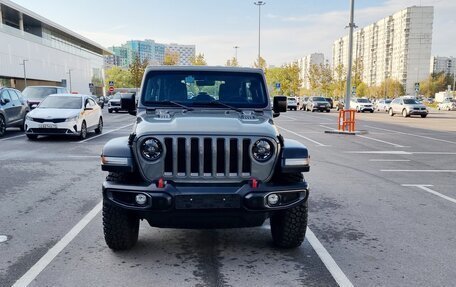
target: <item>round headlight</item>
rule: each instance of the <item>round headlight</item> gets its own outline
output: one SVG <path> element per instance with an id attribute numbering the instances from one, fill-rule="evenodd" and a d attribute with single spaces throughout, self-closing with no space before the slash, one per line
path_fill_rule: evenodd
<path id="1" fill-rule="evenodd" d="M 148 138 L 143 141 L 140 148 L 140 151 L 143 157 L 148 160 L 153 161 L 159 159 L 163 152 L 163 148 L 162 145 L 158 139 L 154 138 Z"/>
<path id="2" fill-rule="evenodd" d="M 267 160 L 271 159 L 274 153 L 274 147 L 272 143 L 269 140 L 265 139 L 261 139 L 256 141 L 253 145 L 252 150 L 252 154 L 255 160 L 262 162 L 269 161 Z"/>

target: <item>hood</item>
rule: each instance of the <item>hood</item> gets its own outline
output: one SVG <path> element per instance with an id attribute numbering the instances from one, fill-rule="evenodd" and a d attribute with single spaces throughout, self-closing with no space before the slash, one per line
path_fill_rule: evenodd
<path id="1" fill-rule="evenodd" d="M 253 135 L 277 137 L 278 132 L 272 121 L 261 113 L 244 113 L 220 111 L 190 111 L 186 112 L 178 111 L 173 111 L 159 110 L 149 114 L 145 112 L 138 114 L 136 125 L 136 133 L 138 137 L 147 134 L 180 134 L 211 135 Z"/>
<path id="2" fill-rule="evenodd" d="M 403 105 L 411 108 L 425 108 L 427 107 L 423 104 L 405 104 Z"/>
<path id="3" fill-rule="evenodd" d="M 28 114 L 30 117 L 37 118 L 49 119 L 62 118 L 68 118 L 73 117 L 79 115 L 80 111 L 79 109 L 53 109 L 37 108 L 33 110 Z"/>

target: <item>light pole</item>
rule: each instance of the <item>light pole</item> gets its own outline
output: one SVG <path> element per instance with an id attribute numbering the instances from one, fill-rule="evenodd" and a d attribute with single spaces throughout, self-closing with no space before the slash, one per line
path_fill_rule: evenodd
<path id="1" fill-rule="evenodd" d="M 24 76 L 24 86 L 27 87 L 27 83 L 26 70 L 26 62 L 28 61 L 27 59 L 23 59 L 22 64 L 19 64 L 23 66 Z"/>
<path id="2" fill-rule="evenodd" d="M 72 90 L 72 81 L 71 74 L 72 70 L 70 68 L 68 71 L 69 79 L 69 83 L 70 91 L 69 91 L 71 94 Z"/>
<path id="3" fill-rule="evenodd" d="M 257 5 L 259 9 L 258 26 L 258 66 L 260 66 L 261 50 L 261 6 L 265 5 L 267 3 L 263 1 L 258 1 L 253 3 L 255 4 L 253 5 Z"/>
<path id="4" fill-rule="evenodd" d="M 239 47 L 240 46 L 236 46 L 232 47 L 235 49 L 235 56 L 236 62 L 238 60 L 237 57 L 238 54 L 237 54 Z"/>
<path id="5" fill-rule="evenodd" d="M 353 52 L 353 33 L 354 29 L 356 26 L 354 22 L 354 0 L 350 0 L 350 4 L 351 8 L 350 13 L 350 22 L 348 26 L 350 30 L 349 33 L 349 37 L 348 58 L 348 65 L 347 78 L 346 85 L 345 104 L 344 109 L 349 111 L 350 107 L 351 85 L 352 62 Z"/>

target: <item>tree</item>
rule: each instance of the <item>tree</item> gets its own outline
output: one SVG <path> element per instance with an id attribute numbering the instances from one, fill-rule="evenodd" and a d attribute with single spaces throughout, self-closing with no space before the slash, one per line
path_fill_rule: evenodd
<path id="1" fill-rule="evenodd" d="M 267 66 L 267 64 L 264 58 L 260 57 L 259 59 L 255 60 L 254 65 L 253 63 L 253 67 L 258 68 L 262 68 L 260 69 L 266 70 Z"/>
<path id="2" fill-rule="evenodd" d="M 358 97 L 362 97 L 371 96 L 369 93 L 368 85 L 363 82 L 360 82 L 356 87 L 356 94 Z"/>
<path id="3" fill-rule="evenodd" d="M 434 73 L 430 75 L 427 79 L 421 82 L 420 83 L 420 93 L 426 96 L 427 97 L 434 97 L 436 93 L 446 90 L 448 85 L 452 85 L 453 84 L 452 80 L 452 76 L 444 73 L 445 72 L 441 72 L 439 73 Z"/>
<path id="4" fill-rule="evenodd" d="M 238 62 L 236 57 L 234 57 L 232 58 L 227 60 L 226 65 L 226 66 L 237 67 L 239 66 Z"/>
<path id="5" fill-rule="evenodd" d="M 356 88 L 363 82 L 362 77 L 364 68 L 362 59 L 359 57 L 357 58 L 356 58 L 353 64 L 353 71 L 352 76 L 353 74 L 352 81 L 352 86 L 356 87 Z"/>
<path id="6" fill-rule="evenodd" d="M 198 55 L 191 57 L 191 59 L 190 60 L 192 65 L 199 66 L 206 66 L 207 64 L 203 53 L 199 53 Z"/>
<path id="7" fill-rule="evenodd" d="M 146 59 L 145 58 L 142 62 L 138 56 L 134 57 L 133 61 L 129 66 L 129 71 L 131 75 L 131 79 L 133 86 L 133 87 L 137 88 L 140 87 L 144 72 L 148 64 L 148 60 Z"/>
<path id="8" fill-rule="evenodd" d="M 333 73 L 329 65 L 329 64 L 322 65 L 322 64 L 316 65 L 318 64 L 312 64 L 307 75 L 309 80 L 311 92 L 315 94 L 329 95 L 333 95 L 334 86 L 333 77 Z"/>
<path id="9" fill-rule="evenodd" d="M 180 54 L 176 51 L 177 52 L 172 52 L 167 50 L 165 53 L 164 58 L 163 65 L 177 65 L 179 62 L 180 58 Z"/>
<path id="10" fill-rule="evenodd" d="M 397 80 L 393 80 L 395 79 L 388 78 L 379 85 L 377 86 L 371 86 L 368 91 L 369 91 L 369 95 L 374 97 L 377 98 L 393 98 L 398 97 L 404 95 L 405 91 L 404 86 Z"/>
<path id="11" fill-rule="evenodd" d="M 300 91 L 301 81 L 299 74 L 299 67 L 297 62 L 293 62 L 295 63 L 288 64 L 278 67 L 270 68 L 266 69 L 265 74 L 267 79 L 268 85 L 272 90 L 272 94 L 275 95 L 280 94 L 289 96 L 298 95 Z M 275 88 L 276 83 L 280 83 L 280 89 Z"/>
<path id="12" fill-rule="evenodd" d="M 117 87 L 124 87 L 129 88 L 133 87 L 131 75 L 129 71 L 117 66 L 113 66 L 112 68 L 106 70 L 105 73 L 105 88 L 108 89 L 109 87 L 109 81 L 113 81 Z"/>
<path id="13" fill-rule="evenodd" d="M 346 71 L 343 65 L 341 64 L 340 64 L 334 68 L 333 79 L 332 91 L 332 95 L 339 98 L 343 98 L 345 94 L 346 84 Z"/>

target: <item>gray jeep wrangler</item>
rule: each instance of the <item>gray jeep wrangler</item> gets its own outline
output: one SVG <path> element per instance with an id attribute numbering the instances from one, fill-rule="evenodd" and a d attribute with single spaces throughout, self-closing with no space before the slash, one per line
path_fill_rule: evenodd
<path id="1" fill-rule="evenodd" d="M 111 139 L 104 147 L 102 153 L 102 170 L 110 172 L 103 185 L 103 225 L 106 244 L 113 250 L 122 250 L 132 248 L 138 240 L 139 220 L 147 220 L 151 226 L 170 228 L 232 228 L 261 226 L 269 217 L 273 241 L 278 247 L 290 248 L 299 246 L 304 240 L 307 224 L 307 202 L 309 190 L 301 172 L 309 172 L 309 156 L 307 148 L 297 141 L 283 138 L 275 126 L 272 118 L 287 110 L 286 97 L 275 97 L 272 108 L 264 75 L 262 69 L 217 67 L 147 67 L 137 101 L 133 95 L 126 95 L 121 100 L 121 107 L 137 117 L 131 136 Z"/>

